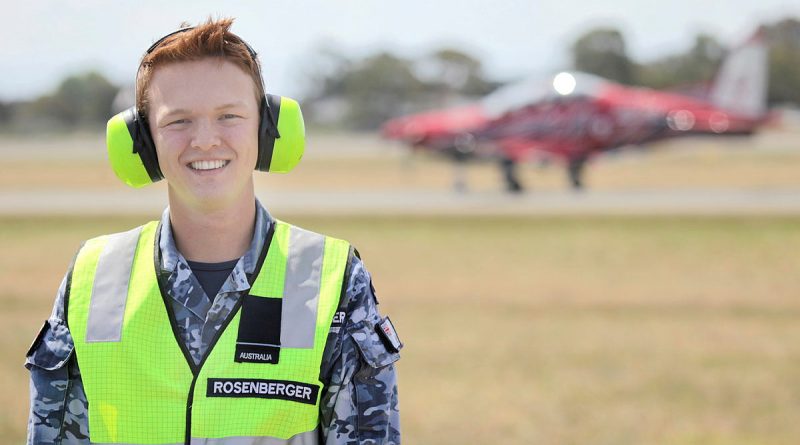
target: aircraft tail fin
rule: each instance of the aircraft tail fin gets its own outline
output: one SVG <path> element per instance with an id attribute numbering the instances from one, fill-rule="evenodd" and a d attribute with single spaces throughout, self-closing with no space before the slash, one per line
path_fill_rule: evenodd
<path id="1" fill-rule="evenodd" d="M 764 116 L 767 110 L 766 102 L 768 71 L 767 46 L 763 31 L 759 30 L 742 45 L 732 50 L 722 64 L 710 92 L 710 100 L 715 105 L 740 115 L 753 118 L 758 118 Z"/>

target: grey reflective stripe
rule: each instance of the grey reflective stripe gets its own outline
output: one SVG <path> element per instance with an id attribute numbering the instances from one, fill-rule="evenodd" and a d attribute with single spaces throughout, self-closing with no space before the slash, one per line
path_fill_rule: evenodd
<path id="1" fill-rule="evenodd" d="M 115 342 L 121 340 L 122 326 L 131 272 L 139 237 L 142 227 L 138 227 L 127 232 L 109 235 L 107 243 L 99 257 L 94 279 L 89 310 L 85 342 Z"/>
<path id="2" fill-rule="evenodd" d="M 119 443 L 121 442 L 108 443 L 102 442 L 104 443 L 96 442 L 90 442 L 91 445 L 138 445 L 140 444 L 130 443 Z M 184 442 L 178 442 L 178 443 L 156 444 L 154 445 L 183 445 L 186 443 Z"/>
<path id="3" fill-rule="evenodd" d="M 317 429 L 311 431 L 298 434 L 288 439 L 282 439 L 273 437 L 253 436 L 241 436 L 222 438 L 201 438 L 191 437 L 190 445 L 319 445 Z M 135 445 L 137 444 L 105 443 L 90 442 L 94 445 Z M 184 442 L 170 444 L 158 444 L 161 445 L 183 445 Z"/>
<path id="4" fill-rule="evenodd" d="M 191 438 L 191 445 L 318 445 L 318 433 L 316 429 L 308 432 L 298 434 L 288 439 L 282 439 L 271 437 L 260 437 L 254 436 L 252 437 L 244 436 L 208 439 L 198 438 Z"/>
<path id="5" fill-rule="evenodd" d="M 291 226 L 289 236 L 289 243 L 285 277 L 282 307 L 281 340 L 281 348 L 313 348 L 315 335 L 325 237 L 322 235 Z"/>
<path id="6" fill-rule="evenodd" d="M 318 445 L 318 433 L 316 429 L 315 430 L 298 434 L 288 439 L 283 439 L 271 437 L 249 436 L 242 436 L 222 438 L 191 438 L 191 445 Z M 91 442 L 94 445 L 136 445 L 134 444 L 123 444 L 117 443 L 111 444 Z M 183 442 L 172 444 L 158 444 L 161 445 L 183 445 Z"/>
<path id="7" fill-rule="evenodd" d="M 263 346 L 269 346 L 280 347 L 280 345 L 266 343 L 262 343 L 242 342 L 236 342 L 237 345 L 244 345 Z"/>

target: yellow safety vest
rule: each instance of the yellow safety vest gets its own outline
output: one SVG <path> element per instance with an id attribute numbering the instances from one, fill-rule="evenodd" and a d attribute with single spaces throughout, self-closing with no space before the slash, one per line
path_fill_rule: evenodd
<path id="1" fill-rule="evenodd" d="M 76 257 L 68 288 L 67 317 L 89 406 L 89 430 L 92 443 L 139 444 L 316 444 L 318 440 L 319 400 L 323 384 L 318 378 L 323 351 L 340 295 L 351 246 L 347 242 L 307 231 L 277 220 L 268 236 L 248 293 L 243 296 L 197 366 L 192 361 L 183 343 L 177 337 L 170 305 L 156 272 L 158 222 L 152 222 L 127 232 L 98 237 L 86 242 Z"/>

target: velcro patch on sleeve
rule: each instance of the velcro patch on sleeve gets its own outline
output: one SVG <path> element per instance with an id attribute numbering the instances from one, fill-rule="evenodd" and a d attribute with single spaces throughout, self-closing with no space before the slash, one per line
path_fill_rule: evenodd
<path id="1" fill-rule="evenodd" d="M 391 321 L 387 315 L 376 327 L 377 331 L 387 344 L 389 346 L 398 352 L 403 348 L 403 344 L 400 340 L 394 327 Z"/>
<path id="2" fill-rule="evenodd" d="M 26 357 L 31 357 L 42 342 L 47 332 L 50 328 L 49 320 L 45 320 L 43 325 L 40 329 L 26 353 Z"/>

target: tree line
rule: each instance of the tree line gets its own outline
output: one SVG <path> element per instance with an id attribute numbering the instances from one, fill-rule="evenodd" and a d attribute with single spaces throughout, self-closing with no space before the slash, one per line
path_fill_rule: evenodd
<path id="1" fill-rule="evenodd" d="M 102 130 L 106 122 L 112 115 L 112 104 L 120 88 L 113 84 L 100 73 L 95 71 L 67 76 L 54 91 L 29 101 L 4 102 L 0 100 L 0 131 L 27 133 L 72 131 L 81 129 L 92 130 Z"/>
<path id="2" fill-rule="evenodd" d="M 623 84 L 643 86 L 660 89 L 667 89 L 697 86 L 710 82 L 729 50 L 712 36 L 705 34 L 697 35 L 692 47 L 684 53 L 668 56 L 646 63 L 638 63 L 627 56 L 625 39 L 617 29 L 599 28 L 584 34 L 572 45 L 573 63 L 576 69 L 596 74 Z M 786 104 L 800 105 L 800 20 L 790 18 L 759 27 L 768 48 L 768 101 L 769 105 Z"/>
<path id="3" fill-rule="evenodd" d="M 458 48 L 443 48 L 413 59 L 382 51 L 360 58 L 352 58 L 333 48 L 321 48 L 311 59 L 314 63 L 307 72 L 308 90 L 302 106 L 309 124 L 354 130 L 374 130 L 389 118 L 415 111 L 438 108 L 476 100 L 503 84 L 487 77 L 480 59 Z M 700 33 L 687 51 L 646 62 L 637 62 L 628 55 L 624 36 L 618 29 L 597 27 L 581 35 L 571 46 L 572 68 L 591 73 L 628 85 L 638 85 L 661 89 L 689 89 L 709 83 L 729 49 L 710 35 Z M 68 131 L 78 129 L 101 130 L 108 118 L 116 112 L 114 101 L 121 89 L 98 72 L 91 71 L 65 77 L 54 91 L 32 100 L 11 102 L 0 101 L 0 132 Z M 800 104 L 800 20 L 788 18 L 761 27 L 769 47 L 769 104 Z"/>

